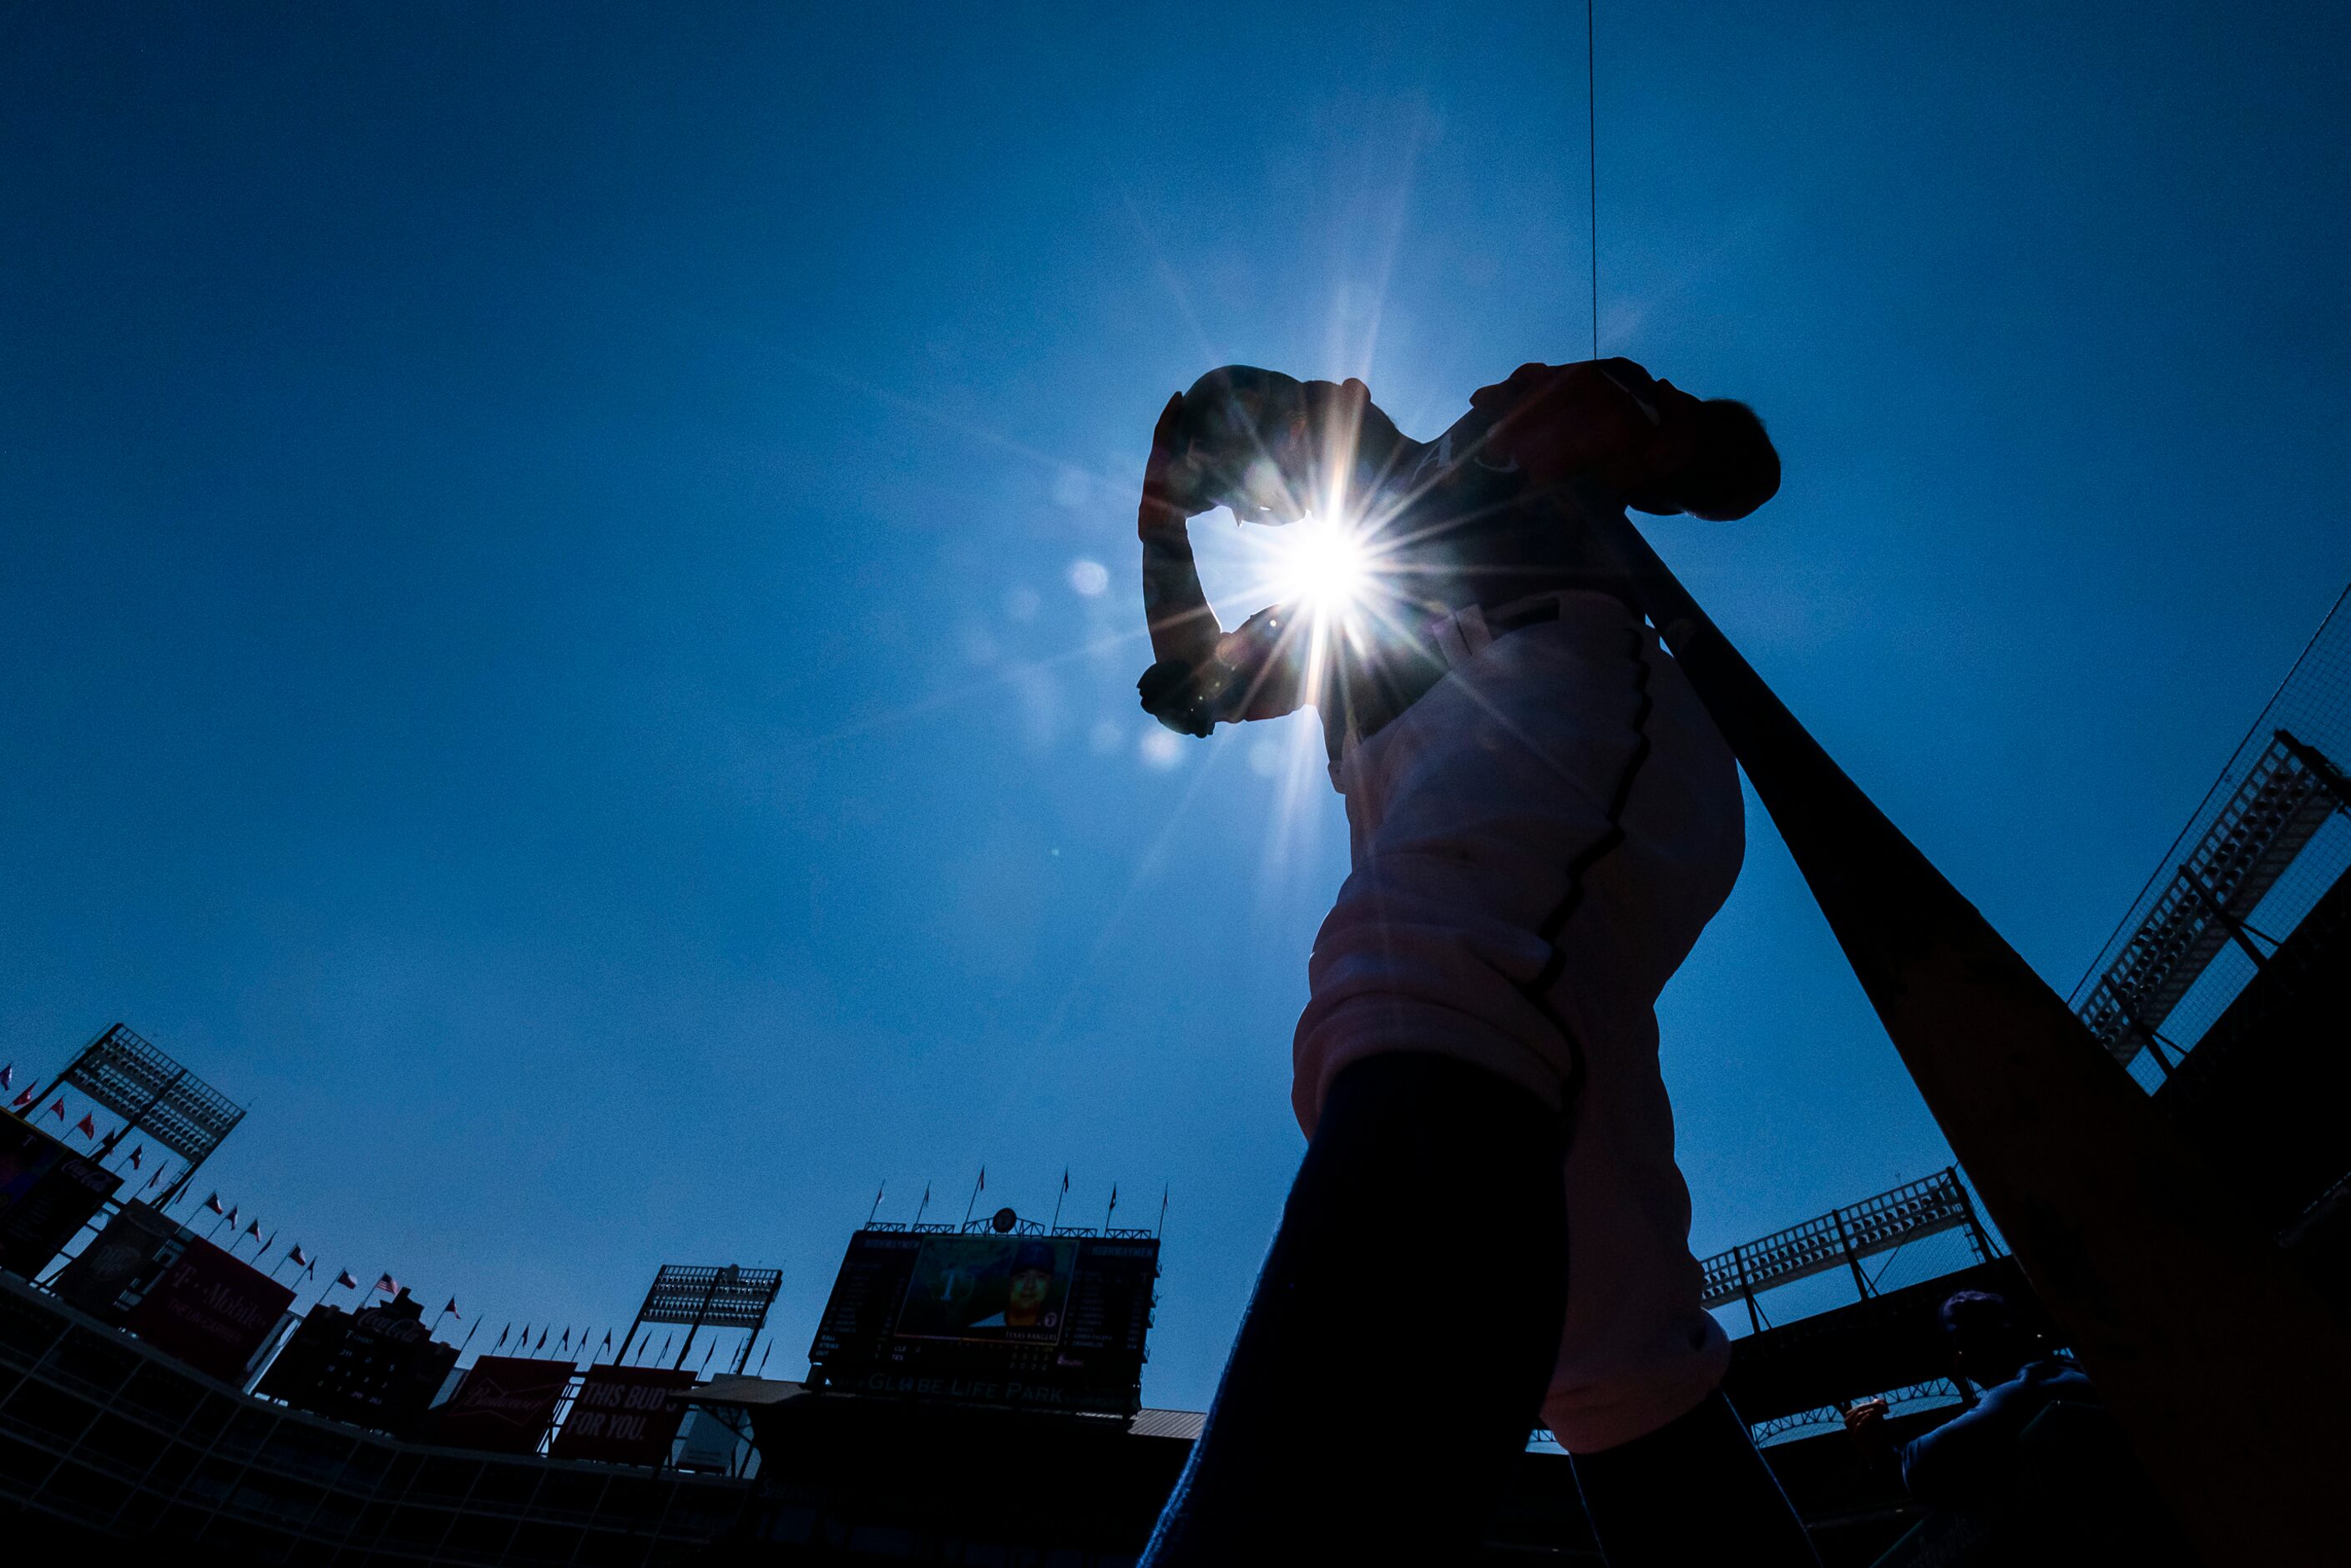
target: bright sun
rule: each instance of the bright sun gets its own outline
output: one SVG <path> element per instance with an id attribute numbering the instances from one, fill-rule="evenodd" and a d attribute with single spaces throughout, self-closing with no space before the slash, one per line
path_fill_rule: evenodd
<path id="1" fill-rule="evenodd" d="M 1339 521 L 1311 515 L 1296 523 L 1270 532 L 1266 541 L 1272 557 L 1271 572 L 1278 601 L 1301 603 L 1326 620 L 1342 617 L 1363 601 L 1371 581 L 1370 562 L 1360 535 Z"/>

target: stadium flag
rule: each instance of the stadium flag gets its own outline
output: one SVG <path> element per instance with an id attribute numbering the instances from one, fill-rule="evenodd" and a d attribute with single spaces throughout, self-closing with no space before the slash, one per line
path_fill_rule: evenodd
<path id="1" fill-rule="evenodd" d="M 346 1270 L 340 1270 L 333 1284 L 329 1289 L 348 1288 L 356 1289 L 359 1281 Z"/>
<path id="2" fill-rule="evenodd" d="M 246 1238 L 250 1238 L 258 1240 L 261 1235 L 256 1216 L 249 1223 L 240 1240 Z"/>
<path id="3" fill-rule="evenodd" d="M 225 1219 L 227 1225 L 233 1228 L 239 1215 L 239 1206 L 231 1206 L 225 1216 Z"/>
<path id="4" fill-rule="evenodd" d="M 1163 1201 L 1158 1222 L 1155 1233 L 1155 1237 L 1164 1233 L 1165 1219 L 1168 1205 L 1170 1187 L 1163 1186 Z"/>
<path id="5" fill-rule="evenodd" d="M 202 1207 L 217 1215 L 224 1213 L 218 1193 L 214 1191 L 209 1195 Z"/>
<path id="6" fill-rule="evenodd" d="M 96 1134 L 93 1115 L 88 1113 L 75 1124 L 75 1128 L 87 1139 L 94 1138 Z"/>
<path id="7" fill-rule="evenodd" d="M 312 1266 L 312 1260 L 305 1252 L 300 1244 L 298 1242 L 290 1246 L 287 1258 L 297 1264 L 307 1268 Z"/>
<path id="8" fill-rule="evenodd" d="M 510 1322 L 503 1327 L 500 1335 L 493 1347 L 493 1352 L 502 1349 L 510 1336 L 512 1326 Z"/>
<path id="9" fill-rule="evenodd" d="M 756 1375 L 763 1376 L 766 1364 L 772 1354 L 774 1343 L 771 1336 L 766 1351 L 763 1354 Z"/>
<path id="10" fill-rule="evenodd" d="M 162 1168 L 159 1166 L 159 1170 L 152 1175 L 146 1186 L 146 1190 L 151 1190 L 159 1184 L 163 1172 Z"/>
<path id="11" fill-rule="evenodd" d="M 1111 1192 L 1108 1208 L 1106 1212 L 1104 1230 L 1106 1236 L 1111 1227 L 1111 1218 L 1114 1213 L 1118 1199 L 1118 1191 L 1115 1182 Z"/>
<path id="12" fill-rule="evenodd" d="M 559 1342 L 559 1349 L 568 1354 L 569 1349 L 570 1332 L 568 1327 L 563 1332 Z"/>
<path id="13" fill-rule="evenodd" d="M 448 1299 L 440 1315 L 444 1316 L 454 1314 L 462 1316 L 453 1295 Z"/>
<path id="14" fill-rule="evenodd" d="M 979 1170 L 975 1187 L 967 1206 L 967 1213 L 964 1223 L 967 1226 L 977 1197 L 985 1189 L 985 1167 L 983 1164 Z"/>
<path id="15" fill-rule="evenodd" d="M 471 1340 L 478 1331 L 482 1321 L 478 1318 L 475 1318 L 467 1334 L 458 1348 L 460 1354 L 470 1345 Z"/>
<path id="16" fill-rule="evenodd" d="M 66 1106 L 61 1095 L 50 1108 L 51 1112 L 61 1121 L 65 1120 Z"/>
<path id="17" fill-rule="evenodd" d="M 13 1087 L 13 1062 L 0 1067 L 0 1092 Z"/>
<path id="18" fill-rule="evenodd" d="M 369 1293 L 381 1291 L 389 1295 L 398 1295 L 401 1290 L 400 1284 L 386 1271 L 380 1274 L 379 1279 L 370 1289 Z"/>
<path id="19" fill-rule="evenodd" d="M 926 1182 L 922 1199 L 919 1204 L 914 1223 L 919 1226 L 923 1214 L 925 1210 L 931 1195 L 930 1185 Z"/>
<path id="20" fill-rule="evenodd" d="M 130 1165 L 134 1171 L 141 1168 L 142 1165 L 143 1145 L 135 1145 L 130 1155 Z"/>
<path id="21" fill-rule="evenodd" d="M 674 1338 L 674 1332 L 665 1336 L 660 1353 L 653 1358 L 656 1364 L 666 1359 L 668 1350 Z"/>
<path id="22" fill-rule="evenodd" d="M 706 1371 L 716 1349 L 716 1338 L 706 1346 L 705 1358 L 699 1369 L 702 1373 Z"/>
<path id="23" fill-rule="evenodd" d="M 544 1349 L 549 1334 L 552 1331 L 548 1327 L 542 1327 L 537 1344 L 533 1348 L 535 1352 L 539 1349 Z"/>
<path id="24" fill-rule="evenodd" d="M 876 1197 L 869 1211 L 868 1226 L 870 1227 L 878 1212 L 879 1206 L 886 1190 L 886 1179 L 877 1189 Z"/>
<path id="25" fill-rule="evenodd" d="M 36 1092 L 29 1088 L 20 1092 L 12 1103 L 11 1109 L 22 1109 L 32 1104 L 36 1097 Z"/>
<path id="26" fill-rule="evenodd" d="M 1071 1175 L 1069 1167 L 1065 1166 L 1065 1169 L 1061 1182 L 1051 1228 L 1057 1230 L 1059 1218 L 1062 1205 L 1071 1188 Z"/>
<path id="27" fill-rule="evenodd" d="M 603 1352 L 612 1350 L 612 1333 L 609 1328 L 604 1334 L 597 1354 L 601 1355 Z"/>

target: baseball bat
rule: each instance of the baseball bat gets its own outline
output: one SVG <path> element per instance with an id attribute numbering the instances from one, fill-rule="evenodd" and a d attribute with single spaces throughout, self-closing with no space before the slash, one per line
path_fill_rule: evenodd
<path id="1" fill-rule="evenodd" d="M 2351 1462 L 2351 1333 L 2264 1234 L 2232 1205 L 2211 1169 L 2053 990 L 1825 752 L 1688 594 L 1620 507 L 1593 496 L 1574 497 L 1568 508 L 1621 558 L 1638 601 L 1746 770 L 1919 1092 L 2030 1280 L 2207 1563 L 2322 1565 L 2344 1560 L 2343 1475 Z"/>

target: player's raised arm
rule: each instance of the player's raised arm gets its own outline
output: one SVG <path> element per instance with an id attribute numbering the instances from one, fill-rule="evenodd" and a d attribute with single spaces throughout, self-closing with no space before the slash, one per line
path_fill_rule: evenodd
<path id="1" fill-rule="evenodd" d="M 1137 531 L 1142 546 L 1144 606 L 1155 660 L 1200 664 L 1213 657 L 1220 626 L 1200 584 L 1186 530 L 1187 518 L 1209 509 L 1212 503 L 1190 496 L 1177 455 L 1183 401 L 1181 392 L 1172 395 L 1155 424 L 1138 507 Z"/>
<path id="2" fill-rule="evenodd" d="M 1208 510 L 1215 503 L 1196 494 L 1192 467 L 1180 449 L 1183 395 L 1172 395 L 1155 424 L 1138 509 L 1144 606 L 1155 662 L 1137 683 L 1143 707 L 1172 729 L 1199 737 L 1210 734 L 1217 721 L 1233 673 L 1216 657 L 1222 629 L 1202 589 L 1186 529 L 1188 517 Z"/>

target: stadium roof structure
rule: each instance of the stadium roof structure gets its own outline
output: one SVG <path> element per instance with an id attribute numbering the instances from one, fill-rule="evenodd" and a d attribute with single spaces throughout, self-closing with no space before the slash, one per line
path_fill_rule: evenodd
<path id="1" fill-rule="evenodd" d="M 2076 986 L 2069 1004 L 2099 1043 L 2126 1069 L 2145 1054 L 2168 1080 L 2176 1057 L 2192 1048 L 2229 1000 L 2222 973 L 2209 987 L 2198 986 L 2233 944 L 2257 973 L 2268 959 L 2254 939 L 2276 943 L 2351 862 L 2351 831 L 2328 822 L 2338 810 L 2351 816 L 2351 587 L 2345 588 Z M 2256 915 L 2273 930 L 2255 929 Z"/>
<path id="2" fill-rule="evenodd" d="M 2341 781 L 2324 756 L 2283 730 L 2276 732 L 2209 827 L 2077 1008 L 2078 1016 L 2116 1059 L 2126 1065 L 2141 1050 L 2155 1047 L 2157 1061 L 2168 1070 L 2156 1034 L 2217 955 L 2234 940 L 2259 964 L 2265 960 L 2247 934 L 2247 922 L 2257 906 L 2336 809 L 2351 809 L 2340 794 Z"/>
<path id="3" fill-rule="evenodd" d="M 185 1163 L 163 1200 L 172 1197 L 242 1119 L 246 1112 L 173 1058 L 119 1020 L 90 1041 L 57 1077 L 51 1087 L 70 1087 L 126 1119 L 126 1131 L 136 1128 Z"/>
<path id="4" fill-rule="evenodd" d="M 738 1265 L 696 1266 L 667 1264 L 661 1266 L 616 1358 L 625 1357 L 639 1331 L 649 1323 L 686 1324 L 689 1331 L 678 1351 L 674 1365 L 681 1368 L 696 1335 L 704 1329 L 747 1331 L 734 1370 L 738 1376 L 747 1364 L 749 1352 L 780 1289 L 781 1270 L 746 1268 Z"/>
<path id="5" fill-rule="evenodd" d="M 1701 1305 L 1710 1308 L 1744 1299 L 1755 1327 L 1761 1326 L 1754 1298 L 1757 1292 L 1842 1267 L 1849 1268 L 1863 1299 L 1876 1293 L 1860 1260 L 1940 1232 L 1966 1228 L 1982 1260 L 1995 1253 L 1955 1168 L 1930 1177 L 1909 1183 L 1704 1260 Z"/>

